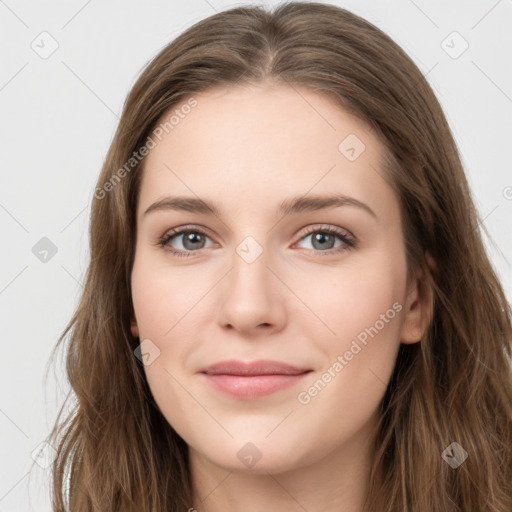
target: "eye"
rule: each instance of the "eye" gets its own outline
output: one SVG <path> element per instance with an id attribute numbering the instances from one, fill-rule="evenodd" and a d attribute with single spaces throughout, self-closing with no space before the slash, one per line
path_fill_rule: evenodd
<path id="1" fill-rule="evenodd" d="M 355 240 L 348 232 L 332 226 L 316 226 L 311 228 L 302 236 L 301 241 L 310 238 L 312 242 L 313 249 L 315 252 L 326 253 L 329 255 L 336 254 L 347 250 L 355 246 Z M 334 244 L 337 237 L 342 242 L 336 246 Z"/>
<path id="2" fill-rule="evenodd" d="M 210 239 L 206 232 L 197 226 L 186 226 L 173 229 L 158 240 L 158 245 L 173 254 L 179 257 L 190 257 L 194 255 L 193 253 L 205 248 L 205 239 Z M 312 239 L 313 251 L 317 253 L 325 253 L 328 255 L 336 254 L 350 249 L 355 247 L 355 239 L 347 232 L 339 228 L 331 226 L 317 226 L 311 228 L 301 237 L 300 241 L 305 240 L 313 235 Z M 175 248 L 170 244 L 175 240 L 181 240 L 182 248 Z M 341 243 L 334 247 L 336 237 Z"/>
<path id="3" fill-rule="evenodd" d="M 181 257 L 188 257 L 193 255 L 189 253 L 196 252 L 204 248 L 204 239 L 209 238 L 204 230 L 196 226 L 184 226 L 184 227 L 173 229 L 160 238 L 158 244 L 175 255 Z M 170 242 L 176 239 L 181 239 L 181 244 L 185 249 L 177 249 L 170 247 L 169 249 Z"/>

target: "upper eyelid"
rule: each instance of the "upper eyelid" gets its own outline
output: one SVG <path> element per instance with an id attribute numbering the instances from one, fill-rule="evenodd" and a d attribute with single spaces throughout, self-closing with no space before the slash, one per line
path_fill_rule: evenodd
<path id="1" fill-rule="evenodd" d="M 312 224 L 301 229 L 302 233 L 299 238 L 299 241 L 315 232 L 329 231 L 330 229 L 336 235 L 342 237 L 344 236 L 348 239 L 354 240 L 356 237 L 348 230 L 342 227 L 324 223 L 317 224 Z M 210 235 L 211 231 L 207 228 L 200 225 L 192 224 L 194 225 L 185 225 L 176 227 L 169 230 L 164 233 L 161 238 L 168 238 L 170 239 L 179 237 L 188 231 L 193 232 L 195 231 L 202 232 L 211 239 L 214 238 Z"/>

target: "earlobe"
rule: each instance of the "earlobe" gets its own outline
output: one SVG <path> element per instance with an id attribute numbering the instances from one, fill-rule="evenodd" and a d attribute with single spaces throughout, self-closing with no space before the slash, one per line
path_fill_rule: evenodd
<path id="1" fill-rule="evenodd" d="M 139 337 L 139 332 L 138 327 L 135 321 L 133 321 L 131 325 L 131 332 L 134 337 Z"/>
<path id="2" fill-rule="evenodd" d="M 131 332 L 134 337 L 139 337 L 139 331 L 138 327 L 133 310 L 132 309 L 131 326 Z"/>
<path id="3" fill-rule="evenodd" d="M 400 338 L 401 343 L 408 344 L 416 343 L 420 341 L 426 332 L 431 322 L 433 313 L 433 296 L 431 287 L 426 283 L 424 272 L 418 268 L 414 279 L 410 286 L 404 309 L 404 318 L 401 331 Z M 430 268 L 435 270 L 435 263 L 429 254 L 426 259 Z"/>
<path id="4" fill-rule="evenodd" d="M 429 266 L 430 270 L 434 276 L 438 276 L 438 270 L 436 262 L 428 250 L 425 253 L 425 257 L 427 265 Z"/>

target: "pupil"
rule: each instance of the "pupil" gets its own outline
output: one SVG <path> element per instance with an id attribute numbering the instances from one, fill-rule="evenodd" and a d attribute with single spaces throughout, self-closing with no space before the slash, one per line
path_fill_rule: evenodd
<path id="1" fill-rule="evenodd" d="M 325 241 L 330 237 L 332 238 L 333 236 L 334 235 L 317 233 L 314 237 L 314 245 L 316 241 L 317 242 L 321 242 L 320 245 L 320 247 L 324 247 L 326 246 Z"/>
<path id="2" fill-rule="evenodd" d="M 194 245 L 200 243 L 200 240 L 202 235 L 201 234 L 193 233 L 188 233 L 187 237 L 186 235 L 186 240 Z"/>

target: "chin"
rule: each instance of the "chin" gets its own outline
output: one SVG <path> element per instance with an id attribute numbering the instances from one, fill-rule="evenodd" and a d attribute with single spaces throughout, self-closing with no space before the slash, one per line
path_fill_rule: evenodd
<path id="1" fill-rule="evenodd" d="M 222 443 L 217 440 L 212 451 L 212 446 L 201 446 L 194 448 L 196 457 L 208 459 L 211 463 L 228 471 L 250 474 L 260 474 L 264 475 L 268 473 L 275 474 L 284 473 L 308 464 L 306 453 L 299 453 L 298 448 L 304 446 L 300 439 L 293 440 L 289 438 L 290 444 L 288 446 L 276 437 L 274 440 L 264 438 L 268 432 L 261 436 L 252 436 L 246 432 L 242 437 L 242 442 L 238 436 L 234 439 L 230 439 Z"/>

